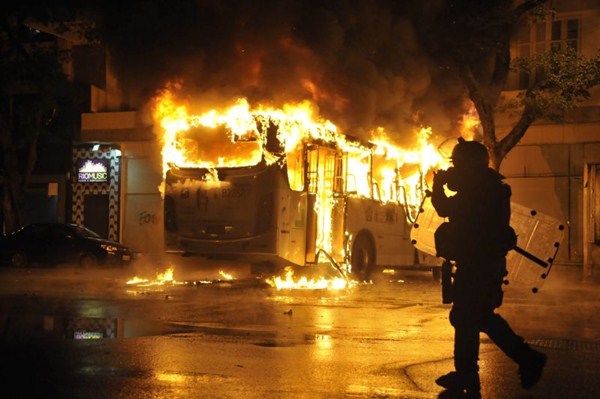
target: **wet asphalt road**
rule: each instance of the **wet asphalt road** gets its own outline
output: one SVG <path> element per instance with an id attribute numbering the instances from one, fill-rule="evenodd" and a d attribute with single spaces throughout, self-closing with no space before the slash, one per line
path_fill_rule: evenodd
<path id="1" fill-rule="evenodd" d="M 428 272 L 401 271 L 381 276 L 371 284 L 357 284 L 343 291 L 313 290 L 277 290 L 254 276 L 243 265 L 195 263 L 174 267 L 174 283 L 150 286 L 125 284 L 136 275 L 152 280 L 166 267 L 146 261 L 121 269 L 82 269 L 66 266 L 50 269 L 0 269 L 0 398 L 412 398 L 436 398 L 443 391 L 433 383 L 434 379 L 452 369 L 452 330 L 447 319 L 449 306 L 441 304 L 440 286 Z M 557 270 L 537 295 L 509 284 L 504 305 L 500 311 L 520 334 L 549 356 L 547 371 L 538 385 L 529 392 L 519 388 L 516 367 L 483 336 L 480 360 L 483 398 L 600 398 L 600 290 L 597 284 L 582 284 L 570 266 Z M 232 274 L 235 280 L 225 280 L 218 270 Z"/>

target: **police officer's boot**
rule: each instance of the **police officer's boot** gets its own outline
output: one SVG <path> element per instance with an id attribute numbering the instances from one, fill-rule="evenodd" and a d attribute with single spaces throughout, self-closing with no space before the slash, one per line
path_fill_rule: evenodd
<path id="1" fill-rule="evenodd" d="M 451 393 L 460 395 L 461 398 L 477 399 L 481 398 L 480 389 L 480 381 L 478 373 L 461 373 L 454 371 L 435 379 L 436 384 L 447 389 Z"/>
<path id="2" fill-rule="evenodd" d="M 524 389 L 530 389 L 539 381 L 546 363 L 547 357 L 544 353 L 534 350 L 525 343 L 516 359 L 519 366 L 518 372 L 520 377 L 521 385 Z"/>

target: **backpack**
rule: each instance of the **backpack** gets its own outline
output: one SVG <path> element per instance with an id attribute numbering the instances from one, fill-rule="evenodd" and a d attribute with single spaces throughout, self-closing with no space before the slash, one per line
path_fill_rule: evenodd
<path id="1" fill-rule="evenodd" d="M 464 234 L 457 229 L 455 224 L 448 222 L 443 222 L 436 230 L 434 234 L 434 239 L 436 250 L 436 256 L 453 261 L 458 261 L 473 255 L 475 253 L 482 253 L 486 256 L 493 257 L 505 256 L 508 251 L 516 247 L 517 241 L 517 236 L 514 230 L 511 226 L 507 226 L 499 231 L 492 240 L 486 244 L 486 248 L 478 248 L 480 251 L 474 251 L 469 245 L 469 241 L 470 237 L 463 237 Z"/>

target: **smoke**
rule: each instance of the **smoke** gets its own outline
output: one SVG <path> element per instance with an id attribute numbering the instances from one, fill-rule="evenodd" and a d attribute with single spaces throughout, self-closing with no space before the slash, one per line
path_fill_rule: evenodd
<path id="1" fill-rule="evenodd" d="M 103 10 L 102 39 L 109 45 L 114 70 L 123 93 L 128 93 L 130 107 L 140 107 L 170 81 L 181 81 L 186 94 L 207 106 L 214 107 L 244 96 L 253 104 L 260 103 L 278 106 L 283 103 L 309 99 L 318 105 L 320 114 L 335 123 L 346 133 L 364 138 L 374 127 L 381 126 L 396 134 L 397 141 L 411 140 L 415 125 L 428 125 L 441 135 L 450 134 L 464 108 L 464 92 L 446 66 L 432 58 L 423 40 L 443 1 L 345 0 L 318 1 L 304 0 L 225 1 L 213 0 L 188 0 L 173 2 L 156 0 L 152 1 L 122 2 Z"/>

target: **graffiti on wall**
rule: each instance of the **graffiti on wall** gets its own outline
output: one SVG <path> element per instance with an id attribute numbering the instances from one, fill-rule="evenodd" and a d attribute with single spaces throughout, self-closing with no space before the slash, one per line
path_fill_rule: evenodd
<path id="1" fill-rule="evenodd" d="M 159 219 L 156 213 L 145 211 L 143 211 L 139 213 L 139 224 L 140 226 L 150 224 L 158 224 L 159 220 Z"/>

